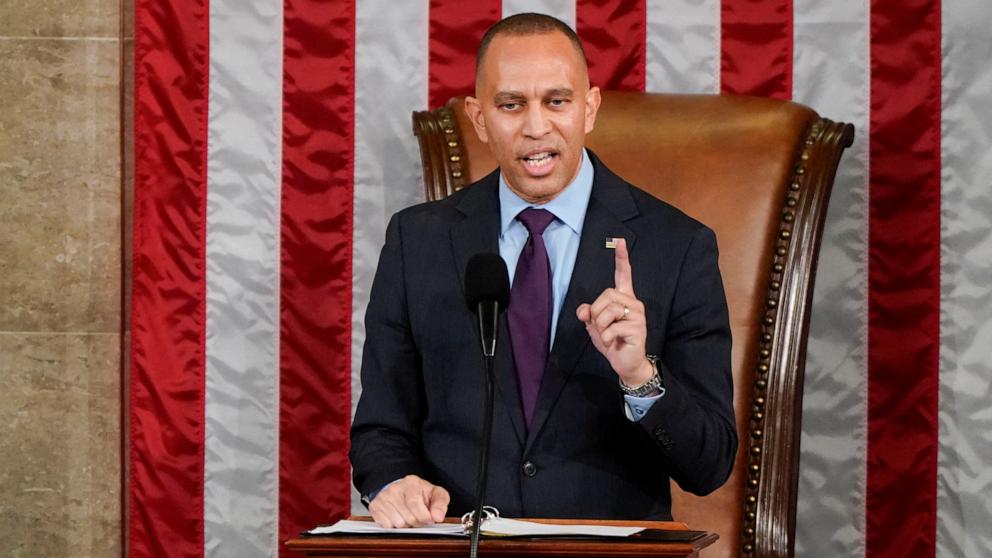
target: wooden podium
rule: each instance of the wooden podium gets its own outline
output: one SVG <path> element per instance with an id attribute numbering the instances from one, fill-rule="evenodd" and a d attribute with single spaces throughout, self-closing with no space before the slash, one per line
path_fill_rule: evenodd
<path id="1" fill-rule="evenodd" d="M 551 520 L 529 519 L 533 521 L 553 523 L 573 523 L 643 527 L 650 530 L 651 537 L 636 535 L 628 538 L 508 537 L 482 537 L 478 553 L 480 557 L 567 557 L 590 558 L 643 557 L 698 557 L 701 550 L 714 543 L 718 538 L 717 534 L 692 531 L 684 523 L 647 521 L 575 520 Z M 367 558 L 436 557 L 467 557 L 469 552 L 469 538 L 388 535 L 380 536 L 348 535 L 299 537 L 286 542 L 287 547 L 308 557 L 363 557 Z"/>

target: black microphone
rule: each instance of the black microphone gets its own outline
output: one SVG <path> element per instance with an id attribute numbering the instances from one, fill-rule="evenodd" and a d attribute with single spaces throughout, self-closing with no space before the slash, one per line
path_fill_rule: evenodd
<path id="1" fill-rule="evenodd" d="M 499 313 L 505 311 L 509 303 L 510 288 L 506 264 L 499 255 L 492 253 L 480 253 L 473 256 L 468 262 L 465 274 L 465 290 L 466 302 L 470 311 L 478 315 L 483 354 L 487 358 L 494 357 L 497 333 L 497 320 Z"/>
<path id="2" fill-rule="evenodd" d="M 485 364 L 485 389 L 486 403 L 483 416 L 482 440 L 477 479 L 476 504 L 472 525 L 470 548 L 470 558 L 477 558 L 483 513 L 494 409 L 494 359 L 498 325 L 498 315 L 508 307 L 510 289 L 507 269 L 502 257 L 493 253 L 480 253 L 473 256 L 468 262 L 465 274 L 465 291 L 467 307 L 478 316 L 479 330 Z"/>

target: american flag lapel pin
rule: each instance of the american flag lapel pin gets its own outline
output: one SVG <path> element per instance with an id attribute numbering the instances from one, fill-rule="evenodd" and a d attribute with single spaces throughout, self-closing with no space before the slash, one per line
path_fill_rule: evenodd
<path id="1" fill-rule="evenodd" d="M 607 237 L 605 240 L 605 248 L 610 249 L 615 249 L 616 247 L 616 238 L 611 237 Z"/>

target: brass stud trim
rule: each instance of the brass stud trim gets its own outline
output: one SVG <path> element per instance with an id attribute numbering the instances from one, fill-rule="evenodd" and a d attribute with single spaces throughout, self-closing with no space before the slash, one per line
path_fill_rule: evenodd
<path id="1" fill-rule="evenodd" d="M 442 107 L 433 112 L 437 117 L 436 124 L 437 128 L 444 133 L 443 141 L 441 145 L 442 155 L 445 160 L 445 169 L 447 173 L 447 188 L 451 194 L 465 187 L 465 174 L 463 166 L 464 155 L 461 151 L 460 139 L 457 133 L 456 120 L 450 108 Z"/>
<path id="2" fill-rule="evenodd" d="M 753 556 L 754 523 L 757 517 L 758 493 L 763 456 L 763 430 L 760 425 L 764 417 L 763 409 L 766 403 L 765 391 L 768 387 L 767 375 L 770 370 L 770 358 L 775 346 L 773 333 L 776 320 L 776 313 L 783 285 L 782 275 L 789 260 L 789 247 L 800 201 L 803 180 L 807 172 L 806 164 L 812 157 L 823 128 L 820 122 L 813 122 L 804 139 L 805 146 L 798 155 L 791 179 L 788 183 L 776 243 L 773 249 L 774 259 L 772 263 L 765 306 L 767 310 L 762 318 L 761 345 L 759 349 L 759 362 L 756 368 L 756 376 L 752 388 L 752 405 L 750 435 L 752 443 L 749 449 L 749 470 L 751 474 L 744 488 L 745 505 L 742 535 L 744 544 L 740 547 L 744 555 Z"/>

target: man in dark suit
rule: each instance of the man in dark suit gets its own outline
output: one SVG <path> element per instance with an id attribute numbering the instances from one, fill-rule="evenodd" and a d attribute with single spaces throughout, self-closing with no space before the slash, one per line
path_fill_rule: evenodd
<path id="1" fill-rule="evenodd" d="M 730 474 L 737 446 L 730 367 L 730 333 L 714 234 L 704 226 L 619 178 L 583 146 L 600 104 L 599 89 L 590 86 L 582 45 L 566 25 L 548 16 L 524 14 L 501 21 L 488 32 L 479 49 L 475 97 L 466 100 L 466 109 L 481 139 L 488 143 L 500 167 L 495 173 L 442 201 L 411 207 L 390 221 L 368 308 L 362 374 L 363 391 L 353 426 L 351 455 L 355 481 L 377 523 L 399 527 L 425 524 L 471 510 L 482 424 L 483 376 L 478 336 L 462 290 L 466 263 L 473 254 L 496 251 L 507 261 L 513 283 L 509 310 L 501 320 L 496 362 L 496 408 L 487 502 L 509 517 L 670 518 L 669 478 L 690 492 L 705 494 L 720 486 Z"/>

